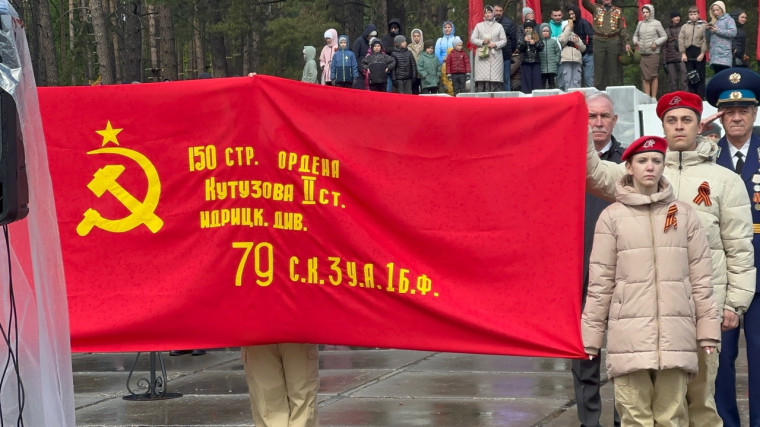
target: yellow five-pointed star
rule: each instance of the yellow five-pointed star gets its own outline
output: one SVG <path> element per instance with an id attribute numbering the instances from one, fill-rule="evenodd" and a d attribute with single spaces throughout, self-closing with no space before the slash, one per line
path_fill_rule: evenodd
<path id="1" fill-rule="evenodd" d="M 106 129 L 95 131 L 103 137 L 102 146 L 105 146 L 108 142 L 112 142 L 117 145 L 119 145 L 117 140 L 116 135 L 123 130 L 123 128 L 115 129 L 111 127 L 110 119 L 107 123 Z"/>

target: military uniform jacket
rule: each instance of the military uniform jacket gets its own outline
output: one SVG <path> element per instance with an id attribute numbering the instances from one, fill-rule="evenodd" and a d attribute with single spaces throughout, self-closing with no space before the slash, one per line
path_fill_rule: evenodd
<path id="1" fill-rule="evenodd" d="M 760 181 L 760 153 L 757 152 L 760 148 L 760 139 L 753 134 L 750 139 L 749 144 L 749 148 L 742 172 L 740 176 L 745 185 L 747 191 L 752 205 L 753 228 L 755 236 L 753 243 L 755 250 L 755 266 L 760 265 L 760 231 L 760 197 L 760 191 L 755 191 L 755 188 L 760 189 L 760 184 L 753 183 L 753 178 L 757 176 L 756 180 Z M 717 161 L 717 163 L 733 171 L 734 167 L 733 161 L 726 137 L 724 136 L 718 143 L 720 151 Z M 758 290 L 756 285 L 755 291 L 757 294 Z"/>
<path id="2" fill-rule="evenodd" d="M 592 14 L 593 18 L 591 22 L 594 32 L 596 38 L 603 38 L 619 33 L 623 44 L 630 44 L 630 40 L 628 35 L 626 22 L 621 9 L 613 6 L 608 9 L 602 5 L 592 4 L 590 0 L 583 0 L 583 6 Z"/>

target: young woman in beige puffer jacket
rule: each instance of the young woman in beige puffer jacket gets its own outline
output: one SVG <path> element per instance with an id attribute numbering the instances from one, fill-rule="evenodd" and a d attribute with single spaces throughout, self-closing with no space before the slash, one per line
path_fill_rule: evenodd
<path id="1" fill-rule="evenodd" d="M 617 185 L 617 201 L 603 211 L 597 223 L 590 262 L 588 295 L 582 318 L 583 341 L 588 355 L 597 356 L 603 343 L 604 333 L 608 327 L 606 364 L 609 377 L 613 379 L 617 409 L 621 416 L 622 425 L 688 425 L 685 398 L 689 374 L 696 374 L 698 369 L 697 351 L 713 352 L 720 339 L 720 319 L 712 294 L 710 249 L 703 229 L 695 211 L 686 203 L 676 200 L 671 184 L 662 176 L 667 142 L 662 138 L 645 136 L 632 143 L 623 155 L 627 172 Z"/>

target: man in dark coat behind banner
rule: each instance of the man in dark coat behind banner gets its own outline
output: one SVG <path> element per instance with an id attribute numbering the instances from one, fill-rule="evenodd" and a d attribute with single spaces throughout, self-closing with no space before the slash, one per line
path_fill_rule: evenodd
<path id="1" fill-rule="evenodd" d="M 720 153 L 717 159 L 717 163 L 736 172 L 744 182 L 752 204 L 751 210 L 753 219 L 755 256 L 755 266 L 760 265 L 760 167 L 760 139 L 753 134 L 753 127 L 758 111 L 758 98 L 760 94 L 760 75 L 745 68 L 730 68 L 715 75 L 706 87 L 706 97 L 709 103 L 717 108 L 725 134 L 718 142 Z M 743 325 L 747 348 L 748 385 L 750 420 L 749 427 L 760 427 L 760 299 L 756 285 L 754 298 L 745 313 L 740 327 L 723 331 L 716 385 L 715 400 L 718 412 L 726 427 L 741 427 L 737 402 L 735 362 L 739 354 L 739 336 Z"/>
<path id="2" fill-rule="evenodd" d="M 512 90 L 511 85 L 510 73 L 512 53 L 515 51 L 517 44 L 517 28 L 513 21 L 507 17 L 503 15 L 503 8 L 498 5 L 494 5 L 494 20 L 502 25 L 507 39 L 507 44 L 502 48 L 504 68 L 504 91 L 508 91 Z"/>
<path id="3" fill-rule="evenodd" d="M 601 358 L 597 357 L 591 360 L 583 359 L 575 359 L 572 363 L 572 368 L 578 416 L 582 426 L 595 427 L 600 426 L 601 408 L 600 385 L 600 376 Z M 612 134 L 618 117 L 615 113 L 612 99 L 603 92 L 594 92 L 587 97 L 587 102 L 589 113 L 589 125 L 591 129 L 595 147 L 601 159 L 619 163 L 624 149 Z M 600 214 L 610 203 L 590 194 L 586 194 L 585 201 L 584 242 L 583 299 L 584 306 L 588 288 L 588 273 L 589 261 L 594 235 L 595 226 Z M 615 410 L 615 425 L 619 427 L 620 421 Z"/>

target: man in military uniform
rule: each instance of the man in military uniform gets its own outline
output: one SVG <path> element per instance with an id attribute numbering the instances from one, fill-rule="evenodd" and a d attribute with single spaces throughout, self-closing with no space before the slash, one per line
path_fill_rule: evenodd
<path id="1" fill-rule="evenodd" d="M 624 16 L 621 8 L 612 6 L 612 0 L 602 0 L 602 5 L 594 4 L 589 0 L 583 0 L 583 5 L 593 16 L 592 23 L 594 34 L 594 82 L 597 89 L 605 90 L 607 86 L 618 86 L 623 84 L 623 75 L 622 66 L 618 60 L 618 56 L 630 50 L 630 44 Z"/>
<path id="2" fill-rule="evenodd" d="M 752 203 L 752 212 L 754 227 L 755 266 L 760 262 L 760 240 L 757 236 L 760 232 L 760 139 L 753 134 L 753 127 L 758 111 L 758 95 L 760 95 L 760 76 L 747 68 L 730 68 L 715 75 L 707 85 L 706 94 L 707 101 L 718 109 L 718 116 L 725 131 L 725 135 L 718 143 L 720 150 L 717 163 L 736 172 L 743 180 Z M 718 412 L 726 427 L 741 427 L 736 397 L 736 377 L 735 362 L 738 356 L 738 346 L 741 327 L 722 331 L 722 348 L 719 358 L 719 365 L 717 374 L 715 399 Z M 750 426 L 760 426 L 760 299 L 757 295 L 758 289 L 755 283 L 755 296 L 745 313 L 742 324 L 747 345 L 747 350 Z"/>

